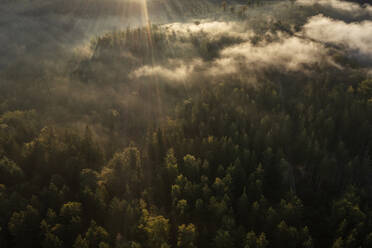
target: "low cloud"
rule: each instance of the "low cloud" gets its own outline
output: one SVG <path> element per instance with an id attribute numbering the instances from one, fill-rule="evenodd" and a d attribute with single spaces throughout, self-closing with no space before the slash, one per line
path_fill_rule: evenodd
<path id="1" fill-rule="evenodd" d="M 360 4 L 351 2 L 336 0 L 297 0 L 297 4 L 303 6 L 308 6 L 319 5 L 326 8 L 336 10 L 351 15 L 355 17 L 360 16 L 372 16 L 372 6 L 367 4 L 366 4 L 362 6 Z"/>
<path id="2" fill-rule="evenodd" d="M 219 21 L 212 21 L 204 20 L 202 21 L 197 21 L 193 23 L 187 22 L 189 23 L 173 23 L 164 25 L 165 28 L 171 31 L 187 34 L 198 33 L 202 32 L 208 35 L 212 35 L 212 36 L 216 37 L 224 35 L 225 36 L 229 36 L 235 38 L 248 39 L 253 35 L 253 31 L 247 30 L 243 22 L 239 22 L 233 21 L 229 22 Z"/>
<path id="3" fill-rule="evenodd" d="M 313 8 L 299 8 L 298 5 L 309 6 L 317 5 L 323 8 L 345 13 L 350 16 L 363 16 L 365 21 L 359 22 L 348 22 L 320 15 L 311 17 L 307 20 L 307 15 L 297 22 L 299 33 L 305 37 L 286 35 L 266 28 L 267 24 L 271 28 L 280 14 L 287 11 L 283 3 L 248 10 L 247 20 L 221 18 L 217 20 L 206 19 L 193 22 L 176 22 L 159 26 L 163 29 L 177 33 L 178 37 L 186 37 L 177 41 L 177 46 L 173 45 L 180 53 L 173 57 L 179 59 L 171 61 L 159 61 L 152 66 L 146 65 L 134 69 L 130 74 L 131 79 L 152 77 L 156 76 L 178 82 L 182 82 L 201 75 L 208 77 L 230 75 L 238 73 L 244 74 L 255 73 L 268 68 L 278 69 L 284 72 L 305 71 L 312 65 L 326 64 L 339 67 L 329 55 L 329 51 L 325 43 L 330 43 L 347 47 L 353 54 L 372 61 L 372 22 L 366 16 L 372 16 L 372 6 L 367 4 L 363 7 L 358 4 L 337 0 L 297 0 L 297 11 L 312 10 L 307 12 L 309 16 L 314 14 Z M 21 4 L 13 4 L 14 9 L 5 13 L 6 7 L 0 7 L 0 13 L 4 12 L 4 16 L 0 15 L 0 32 L 0 44 L 5 44 L 0 50 L 4 56 L 0 60 L 0 67 L 17 58 L 27 57 L 53 61 L 63 60 L 60 54 L 68 54 L 64 57 L 72 56 L 74 52 L 84 57 L 89 57 L 92 51 L 88 49 L 87 43 L 88 38 L 116 28 L 123 29 L 132 22 L 119 15 L 113 15 L 108 18 L 100 18 L 65 16 L 63 11 L 56 13 L 56 6 L 64 1 L 59 0 L 52 4 L 46 4 L 47 0 L 38 0 L 37 8 L 29 5 L 20 9 Z M 199 41 L 208 45 L 212 44 L 212 52 L 206 48 L 201 52 L 195 48 L 190 37 L 195 37 Z M 106 6 L 117 6 L 122 0 L 111 0 L 103 5 L 112 11 L 116 8 Z M 206 51 L 214 56 L 202 59 L 202 54 Z M 15 20 L 8 25 L 1 26 L 3 21 Z M 252 42 L 255 36 L 259 36 L 262 40 Z M 223 39 L 215 42 L 222 37 L 233 38 L 227 41 Z M 51 9 L 55 11 L 51 14 L 44 9 Z M 111 68 L 113 76 L 117 68 Z M 81 3 L 83 0 L 75 0 L 74 3 Z M 150 6 L 158 3 L 149 1 Z M 295 25 L 288 25 L 290 29 Z M 272 35 L 272 39 L 265 38 Z M 45 13 L 37 16 L 36 13 Z"/>
<path id="4" fill-rule="evenodd" d="M 329 18 L 322 15 L 318 15 L 309 19 L 308 23 L 303 27 L 303 31 L 305 35 L 309 37 L 323 42 L 332 43 L 337 45 L 341 45 L 345 47 L 350 50 L 353 54 L 363 59 L 372 61 L 372 21 L 365 21 L 356 23 L 346 23 L 342 21 Z"/>
<path id="5" fill-rule="evenodd" d="M 159 77 L 167 79 L 172 81 L 176 81 L 181 82 L 187 80 L 187 79 L 193 72 L 195 67 L 202 64 L 201 60 L 195 60 L 191 62 L 187 64 L 186 64 L 180 61 L 173 61 L 173 64 L 179 64 L 171 68 L 158 65 L 154 66 L 150 66 L 146 65 L 139 68 L 132 72 L 130 75 L 131 78 L 154 77 L 158 76 Z"/>
<path id="6" fill-rule="evenodd" d="M 254 45 L 248 41 L 222 49 L 218 58 L 212 61 L 204 61 L 197 59 L 187 62 L 177 61 L 179 62 L 169 63 L 173 66 L 166 65 L 148 66 L 143 66 L 131 73 L 132 78 L 150 77 L 157 76 L 172 81 L 186 81 L 190 79 L 199 79 L 200 77 L 218 77 L 238 74 L 248 76 L 253 76 L 265 69 L 275 69 L 288 72 L 305 71 L 307 67 L 321 63 L 340 67 L 328 56 L 326 48 L 322 44 L 295 37 L 284 37 L 279 41 L 270 43 L 265 41 L 258 45 Z"/>
<path id="7" fill-rule="evenodd" d="M 227 48 L 222 51 L 222 55 L 223 59 L 229 58 L 233 58 L 235 61 L 244 62 L 246 66 L 261 69 L 265 67 L 271 67 L 282 68 L 289 71 L 303 70 L 303 65 L 308 64 L 306 65 L 314 64 L 322 60 L 325 55 L 325 50 L 322 45 L 295 37 L 291 37 L 289 38 L 284 38 L 282 41 L 270 43 L 266 43 L 256 46 L 255 46 L 248 42 L 235 46 Z"/>

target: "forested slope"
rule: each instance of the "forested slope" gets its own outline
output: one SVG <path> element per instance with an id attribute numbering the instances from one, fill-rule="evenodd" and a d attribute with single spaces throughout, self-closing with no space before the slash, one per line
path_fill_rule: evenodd
<path id="1" fill-rule="evenodd" d="M 77 47 L 55 60 L 40 59 L 34 54 L 17 59 L 3 67 L 0 73 L 0 247 L 100 247 L 216 247 L 220 248 L 237 247 L 372 247 L 372 163 L 372 113 L 371 44 L 368 37 L 372 33 L 369 9 L 347 4 L 341 9 L 331 5 L 284 2 L 267 4 L 219 7 L 214 19 L 201 19 L 110 31 L 92 38 L 91 42 Z"/>

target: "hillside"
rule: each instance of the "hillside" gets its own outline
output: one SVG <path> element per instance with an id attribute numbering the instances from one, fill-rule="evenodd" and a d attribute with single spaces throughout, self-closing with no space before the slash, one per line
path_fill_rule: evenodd
<path id="1" fill-rule="evenodd" d="M 34 1 L 5 1 L 0 8 L 0 162 L 0 247 L 87 248 L 121 248 L 212 247 L 223 248 L 372 247 L 372 132 L 372 6 L 343 1 L 240 1 L 223 3 L 219 1 L 159 1 L 112 0 Z"/>

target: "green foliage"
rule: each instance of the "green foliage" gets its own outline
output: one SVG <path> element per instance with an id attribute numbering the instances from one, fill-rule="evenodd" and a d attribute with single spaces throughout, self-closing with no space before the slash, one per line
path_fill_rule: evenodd
<path id="1" fill-rule="evenodd" d="M 223 248 L 234 247 L 233 239 L 232 238 L 230 232 L 226 230 L 221 229 L 219 230 L 218 230 L 214 240 L 214 243 L 215 247 L 219 248 Z"/>
<path id="2" fill-rule="evenodd" d="M 178 227 L 177 247 L 188 248 L 192 248 L 196 247 L 195 243 L 196 239 L 196 230 L 195 226 L 191 223 L 187 225 L 183 224 Z"/>
<path id="3" fill-rule="evenodd" d="M 139 226 L 139 229 L 143 230 L 145 233 L 147 237 L 147 243 L 149 247 L 168 247 L 169 235 L 170 228 L 169 221 L 169 220 L 160 215 L 158 216 L 151 216 L 146 209 L 143 209 L 142 222 Z"/>
<path id="4" fill-rule="evenodd" d="M 71 245 L 74 240 L 75 240 L 77 235 L 81 232 L 82 226 L 82 212 L 81 203 L 77 202 L 69 202 L 64 204 L 63 204 L 60 210 L 60 214 L 59 214 L 61 218 L 62 230 L 61 232 L 62 238 L 66 243 Z"/>
<path id="5" fill-rule="evenodd" d="M 141 163 L 140 153 L 138 149 L 134 147 L 130 147 L 119 153 L 115 153 L 113 158 L 109 161 L 107 166 L 103 169 L 101 174 L 102 182 L 106 186 L 110 193 L 117 195 L 127 194 L 132 195 L 138 195 L 142 186 L 143 175 L 143 171 Z"/>
<path id="6" fill-rule="evenodd" d="M 358 89 L 358 92 L 369 101 L 371 101 L 372 97 L 372 80 L 366 80 L 362 82 L 361 82 Z"/>
<path id="7" fill-rule="evenodd" d="M 42 247 L 45 248 L 59 248 L 63 247 L 63 243 L 55 234 L 48 232 L 45 235 L 45 237 L 42 243 Z M 84 246 L 80 246 L 78 247 L 82 247 Z"/>
<path id="8" fill-rule="evenodd" d="M 61 217 L 66 219 L 67 220 L 74 219 L 72 218 L 78 217 L 81 215 L 81 211 L 82 211 L 81 207 L 81 203 L 77 202 L 68 202 L 61 207 L 60 214 Z"/>
<path id="9" fill-rule="evenodd" d="M 0 159 L 0 181 L 6 185 L 10 186 L 20 182 L 23 178 L 24 175 L 22 169 L 14 162 L 10 160 L 6 157 L 4 157 Z"/>
<path id="10" fill-rule="evenodd" d="M 33 245 L 37 244 L 37 235 L 39 232 L 39 224 L 40 218 L 38 210 L 31 206 L 32 205 L 27 205 L 26 209 L 18 212 L 14 212 L 11 217 L 8 224 L 8 228 L 11 234 L 14 238 L 17 247 L 23 247 L 26 245 Z"/>
<path id="11" fill-rule="evenodd" d="M 79 234 L 75 241 L 74 246 L 72 247 L 77 248 L 89 248 L 89 242 Z"/>
<path id="12" fill-rule="evenodd" d="M 92 248 L 98 247 L 101 248 L 107 247 L 107 244 L 104 242 L 107 242 L 109 238 L 109 234 L 107 232 L 103 227 L 99 226 L 97 226 L 96 222 L 92 220 L 88 229 L 85 235 L 85 238 L 89 244 L 89 247 Z"/>
<path id="13" fill-rule="evenodd" d="M 269 244 L 269 242 L 267 241 L 265 233 L 262 233 L 258 236 L 253 232 L 252 231 L 247 233 L 245 243 L 245 248 L 266 248 Z"/>
<path id="14" fill-rule="evenodd" d="M 169 182 L 173 182 L 179 173 L 178 168 L 177 160 L 174 154 L 174 150 L 173 149 L 169 149 L 165 159 L 165 163 Z"/>

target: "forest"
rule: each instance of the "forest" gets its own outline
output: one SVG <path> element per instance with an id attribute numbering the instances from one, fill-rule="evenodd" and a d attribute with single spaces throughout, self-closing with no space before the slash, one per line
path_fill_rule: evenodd
<path id="1" fill-rule="evenodd" d="M 26 0 L 3 0 L 0 5 L 0 247 L 9 248 L 208 248 L 303 248 L 322 247 L 343 248 L 372 247 L 372 6 L 369 1 L 319 0 L 244 0 L 238 1 L 200 0 L 72 0 L 68 1 Z"/>

